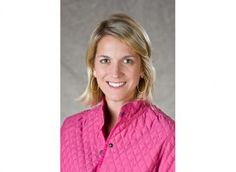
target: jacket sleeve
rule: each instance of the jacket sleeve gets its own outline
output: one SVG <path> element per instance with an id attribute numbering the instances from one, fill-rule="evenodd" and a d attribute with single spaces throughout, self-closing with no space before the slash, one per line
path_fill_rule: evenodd
<path id="1" fill-rule="evenodd" d="M 61 162 L 60 164 L 61 168 L 60 172 L 64 172 L 68 171 L 66 169 L 66 161 L 65 163 L 66 159 L 66 141 L 67 143 L 66 138 L 66 129 L 65 125 L 66 127 L 65 120 L 63 124 L 61 127 L 61 135 L 60 140 L 61 138 L 60 144 L 61 148 L 60 149 L 60 158 Z"/>
<path id="2" fill-rule="evenodd" d="M 72 123 L 70 120 L 66 119 L 63 124 L 61 128 L 61 157 L 60 155 L 61 163 L 61 172 L 71 172 L 75 171 L 75 162 L 74 158 L 76 153 L 73 148 L 74 140 L 73 142 L 74 132 Z"/>
<path id="3" fill-rule="evenodd" d="M 158 170 L 158 172 L 175 172 L 175 135 L 173 131 L 173 134 L 168 137 L 164 143 L 163 147 L 163 151 L 160 163 Z"/>

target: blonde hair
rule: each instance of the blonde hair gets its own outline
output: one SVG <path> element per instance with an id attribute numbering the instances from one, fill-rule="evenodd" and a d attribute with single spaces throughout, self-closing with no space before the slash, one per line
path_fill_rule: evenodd
<path id="1" fill-rule="evenodd" d="M 101 100 L 104 95 L 102 91 L 99 87 L 97 83 L 96 79 L 93 75 L 94 61 L 97 47 L 98 43 L 103 36 L 108 35 L 114 36 L 126 44 L 133 49 L 136 54 L 139 55 L 144 73 L 143 77 L 141 77 L 138 85 L 135 97 L 137 99 L 143 99 L 152 102 L 152 95 L 155 76 L 155 69 L 153 66 L 151 59 L 151 45 L 150 40 L 146 32 L 141 25 L 137 23 L 134 19 L 124 14 L 114 14 L 109 18 L 99 23 L 93 32 L 90 38 L 89 43 L 87 50 L 86 57 L 86 61 L 88 77 L 88 83 L 86 88 L 82 95 L 78 99 L 87 105 L 94 105 L 101 101 Z"/>

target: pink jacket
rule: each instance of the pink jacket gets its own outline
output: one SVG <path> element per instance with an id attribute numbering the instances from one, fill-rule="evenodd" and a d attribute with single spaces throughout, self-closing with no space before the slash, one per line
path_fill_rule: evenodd
<path id="1" fill-rule="evenodd" d="M 123 106 L 120 112 L 117 122 L 111 131 L 106 141 L 105 139 L 102 130 L 104 122 L 104 106 L 105 102 L 103 101 L 96 106 L 90 109 L 69 117 L 65 120 L 61 128 L 61 172 L 175 172 L 175 124 L 173 120 L 162 112 L 159 108 L 142 100 L 137 100 Z"/>

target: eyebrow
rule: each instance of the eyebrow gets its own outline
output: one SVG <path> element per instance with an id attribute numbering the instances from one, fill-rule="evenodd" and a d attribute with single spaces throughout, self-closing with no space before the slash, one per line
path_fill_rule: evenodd
<path id="1" fill-rule="evenodd" d="M 125 58 L 129 58 L 131 57 L 135 58 L 137 56 L 133 55 L 126 55 L 122 57 Z M 109 56 L 105 55 L 98 55 L 95 57 L 99 57 L 102 58 L 100 57 L 107 58 L 111 58 Z"/>
<path id="2" fill-rule="evenodd" d="M 95 57 L 100 57 L 107 58 L 111 58 L 109 56 L 105 55 L 98 55 Z"/>
<path id="3" fill-rule="evenodd" d="M 127 55 L 122 58 L 128 58 L 132 57 L 135 58 L 137 56 L 133 55 Z"/>

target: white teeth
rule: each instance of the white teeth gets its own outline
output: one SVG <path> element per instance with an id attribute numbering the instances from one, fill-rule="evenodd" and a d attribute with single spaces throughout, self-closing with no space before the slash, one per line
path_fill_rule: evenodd
<path id="1" fill-rule="evenodd" d="M 126 82 L 108 82 L 109 85 L 113 87 L 117 87 L 115 88 L 123 86 L 125 83 Z"/>

